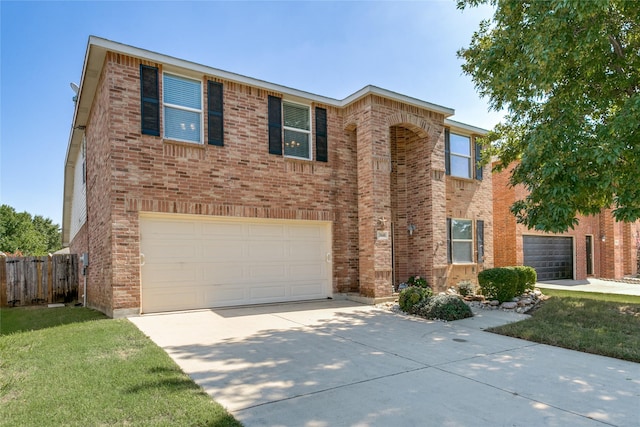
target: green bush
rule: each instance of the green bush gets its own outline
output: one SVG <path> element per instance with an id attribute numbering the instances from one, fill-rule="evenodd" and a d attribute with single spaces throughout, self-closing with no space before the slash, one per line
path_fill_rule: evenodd
<path id="1" fill-rule="evenodd" d="M 537 275 L 536 271 L 532 267 L 526 266 L 516 266 L 511 268 L 518 272 L 519 279 L 517 289 L 518 296 L 524 293 L 528 290 L 533 290 L 537 281 Z"/>
<path id="2" fill-rule="evenodd" d="M 472 283 L 468 281 L 463 281 L 458 284 L 458 291 L 460 295 L 465 296 L 473 296 L 475 292 L 474 287 Z"/>
<path id="3" fill-rule="evenodd" d="M 430 297 L 432 293 L 430 288 L 424 288 L 415 286 L 411 286 L 402 290 L 399 295 L 399 306 L 401 310 L 407 313 L 411 314 L 415 314 L 418 306 Z"/>
<path id="4" fill-rule="evenodd" d="M 425 288 L 430 288 L 426 279 L 425 278 L 418 275 L 414 276 L 410 276 L 406 283 L 410 286 L 415 286 Z"/>
<path id="5" fill-rule="evenodd" d="M 511 301 L 518 293 L 518 285 L 520 278 L 519 274 L 514 268 L 493 268 L 481 271 L 478 275 L 478 280 L 481 293 L 488 299 L 495 299 L 500 302 Z"/>
<path id="6" fill-rule="evenodd" d="M 454 295 L 438 295 L 429 299 L 419 306 L 418 313 L 416 314 L 429 319 L 436 319 L 448 321 L 452 321 L 466 318 L 474 316 L 469 306 L 463 302 L 460 298 Z"/>

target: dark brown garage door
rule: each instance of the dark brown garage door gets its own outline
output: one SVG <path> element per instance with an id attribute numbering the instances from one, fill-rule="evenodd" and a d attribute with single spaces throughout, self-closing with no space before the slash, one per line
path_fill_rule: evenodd
<path id="1" fill-rule="evenodd" d="M 524 265 L 533 267 L 537 273 L 537 277 L 539 281 L 550 280 L 573 279 L 573 245 L 572 238 L 568 237 L 532 236 L 523 236 L 524 261 Z"/>

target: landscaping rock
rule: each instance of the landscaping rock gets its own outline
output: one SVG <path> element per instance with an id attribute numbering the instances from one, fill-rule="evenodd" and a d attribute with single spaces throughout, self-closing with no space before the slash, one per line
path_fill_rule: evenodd
<path id="1" fill-rule="evenodd" d="M 516 302 L 510 301 L 512 302 L 504 302 L 501 306 L 501 308 L 508 310 L 510 310 L 515 309 L 518 305 L 518 303 Z"/>

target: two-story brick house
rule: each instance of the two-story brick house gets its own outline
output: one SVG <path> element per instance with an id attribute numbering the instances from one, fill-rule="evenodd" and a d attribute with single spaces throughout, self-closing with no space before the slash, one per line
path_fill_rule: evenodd
<path id="1" fill-rule="evenodd" d="M 392 295 L 394 287 L 412 275 L 424 275 L 439 291 L 464 279 L 475 280 L 478 270 L 493 266 L 492 186 L 489 168 L 475 167 L 479 152 L 473 140 L 485 130 L 450 120 L 454 110 L 369 85 L 342 100 L 316 95 L 91 36 L 88 44 L 65 163 L 63 239 L 76 254 L 86 254 L 86 303 L 115 317 L 140 313 L 346 296 L 372 302 Z"/>
<path id="2" fill-rule="evenodd" d="M 611 210 L 604 210 L 598 215 L 578 217 L 579 224 L 565 233 L 545 233 L 540 231 L 527 229 L 524 225 L 517 223 L 509 208 L 515 201 L 524 199 L 528 194 L 526 188 L 520 185 L 514 187 L 509 184 L 510 175 L 515 165 L 511 166 L 493 175 L 494 197 L 494 240 L 499 243 L 494 250 L 494 263 L 496 267 L 518 265 L 528 265 L 535 268 L 540 281 L 567 279 L 571 280 L 584 280 L 588 278 L 619 279 L 638 274 L 638 249 L 640 245 L 640 221 L 633 223 L 618 222 L 613 217 Z"/>

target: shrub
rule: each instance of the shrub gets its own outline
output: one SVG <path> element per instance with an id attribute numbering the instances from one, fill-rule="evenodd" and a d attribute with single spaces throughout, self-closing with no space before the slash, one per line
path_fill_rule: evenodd
<path id="1" fill-rule="evenodd" d="M 500 302 L 511 301 L 518 293 L 519 273 L 512 268 L 492 268 L 480 272 L 478 275 L 478 280 L 481 293 L 488 299 L 495 299 Z"/>
<path id="2" fill-rule="evenodd" d="M 519 279 L 517 287 L 517 292 L 519 296 L 524 293 L 528 290 L 533 290 L 537 281 L 537 275 L 536 271 L 532 267 L 526 266 L 516 266 L 512 268 L 518 273 Z"/>
<path id="3" fill-rule="evenodd" d="M 463 302 L 460 298 L 454 295 L 438 295 L 429 299 L 419 307 L 418 314 L 423 317 L 430 319 L 435 319 L 451 321 L 472 317 L 473 314 L 469 306 Z"/>
<path id="4" fill-rule="evenodd" d="M 406 283 L 410 286 L 415 286 L 425 288 L 430 288 L 426 279 L 418 275 L 414 276 L 410 276 Z"/>
<path id="5" fill-rule="evenodd" d="M 413 286 L 401 290 L 399 297 L 399 306 L 401 310 L 407 313 L 415 314 L 417 307 L 431 296 L 431 292 L 429 288 L 424 288 Z"/>
<path id="6" fill-rule="evenodd" d="M 460 295 L 465 296 L 470 296 L 474 295 L 475 292 L 474 287 L 472 283 L 468 281 L 463 281 L 458 284 L 458 291 Z"/>

